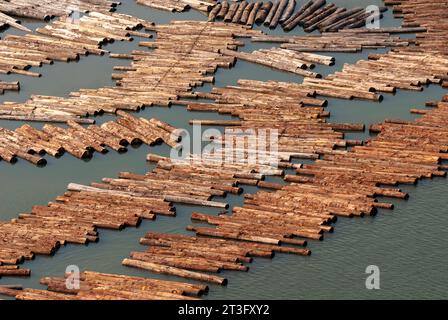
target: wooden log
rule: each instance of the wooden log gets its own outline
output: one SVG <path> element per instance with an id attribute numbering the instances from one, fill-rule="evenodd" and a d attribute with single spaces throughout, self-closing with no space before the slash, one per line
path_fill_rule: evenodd
<path id="1" fill-rule="evenodd" d="M 289 19 L 292 14 L 293 14 L 296 3 L 296 1 L 294 0 L 289 0 L 279 21 L 281 24 L 285 21 Z"/>
<path id="2" fill-rule="evenodd" d="M 279 6 L 279 0 L 275 0 L 273 3 L 272 7 L 271 7 L 269 12 L 266 17 L 263 24 L 266 26 L 270 26 L 270 25 L 275 14 Z"/>

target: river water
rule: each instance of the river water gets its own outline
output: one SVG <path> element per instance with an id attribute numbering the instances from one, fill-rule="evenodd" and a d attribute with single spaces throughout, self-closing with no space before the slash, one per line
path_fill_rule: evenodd
<path id="1" fill-rule="evenodd" d="M 250 266 L 249 272 L 222 272 L 230 280 L 227 287 L 211 285 L 209 294 L 205 298 L 216 299 L 446 299 L 448 282 L 448 227 L 446 220 L 448 213 L 448 184 L 444 177 L 420 182 L 417 186 L 402 187 L 411 195 L 409 200 L 392 201 L 397 207 L 392 211 L 382 210 L 374 217 L 337 220 L 334 234 L 327 234 L 323 242 L 310 242 L 309 247 L 314 253 L 309 258 L 279 254 L 273 259 L 256 259 Z M 165 144 L 155 147 L 141 146 L 121 155 L 112 151 L 105 155 L 95 154 L 92 160 L 83 161 L 66 154 L 60 159 L 47 157 L 48 165 L 40 169 L 22 160 L 13 165 L 0 161 L 0 219 L 7 220 L 30 210 L 33 205 L 44 205 L 65 191 L 67 184 L 71 182 L 87 184 L 105 177 L 114 177 L 121 171 L 144 173 L 152 168 L 144 160 L 148 152 L 169 155 L 169 149 Z M 184 227 L 190 223 L 190 213 L 198 208 L 188 206 L 177 206 L 177 218 L 158 217 L 156 221 L 146 221 L 138 228 L 128 228 L 120 232 L 100 230 L 100 242 L 86 246 L 69 245 L 61 249 L 52 257 L 38 257 L 22 266 L 32 268 L 32 276 L 28 279 L 1 278 L 0 284 L 21 283 L 26 287 L 43 288 L 38 282 L 42 276 L 61 276 L 68 265 L 76 265 L 85 270 L 180 280 L 175 278 L 124 267 L 120 263 L 131 251 L 144 249 L 137 241 L 148 231 L 187 234 Z M 114 65 L 125 65 L 130 62 L 102 57 L 88 56 L 75 63 L 58 63 L 38 69 L 44 76 L 39 79 L 16 76 L 1 76 L 2 80 L 20 80 L 22 85 L 21 93 L 8 93 L 0 97 L 0 101 L 25 101 L 32 94 L 64 96 L 81 88 L 96 88 L 114 84 L 110 76 Z M 423 106 L 426 100 L 439 100 L 448 92 L 437 86 L 429 86 L 422 92 L 399 91 L 396 95 L 386 95 L 382 103 L 329 99 L 328 109 L 331 113 L 330 122 L 361 122 L 367 125 L 389 118 L 414 119 L 408 109 Z M 238 79 L 278 80 L 301 83 L 302 77 L 239 61 L 233 69 L 220 69 L 216 74 L 215 86 L 234 85 Z M 191 119 L 224 119 L 229 118 L 210 113 L 187 112 L 181 105 L 169 108 L 153 107 L 140 112 L 138 116 L 158 118 L 178 127 L 191 129 L 187 122 Z M 137 5 L 133 0 L 124 0 L 118 11 L 134 15 L 160 24 L 175 20 L 205 20 L 205 16 L 195 11 L 174 14 Z M 319 66 L 315 69 L 324 75 L 341 69 L 344 63 L 352 63 L 364 58 L 371 52 L 384 52 L 384 50 L 367 50 L 357 54 L 333 54 L 337 62 L 333 67 Z M 380 290 L 366 290 L 366 268 L 371 264 L 380 268 Z M 117 42 L 105 48 L 114 52 L 128 52 L 138 47 L 139 38 L 132 42 Z M 371 4 L 382 5 L 381 0 L 329 1 L 345 7 L 366 6 Z M 400 20 L 393 19 L 390 9 L 381 22 L 383 26 L 400 26 Z M 233 206 L 243 204 L 242 196 L 229 196 L 224 200 Z M 22 122 L 0 121 L 0 126 L 12 129 L 21 126 Z M 273 44 L 248 44 L 240 50 L 248 51 Z M 348 134 L 348 138 L 367 138 L 368 132 L 360 134 Z M 99 124 L 114 118 L 112 116 L 103 116 L 96 119 Z M 283 34 L 280 28 L 274 31 L 261 27 L 268 34 Z M 24 24 L 35 29 L 42 24 L 28 21 Z M 255 193 L 257 188 L 245 187 L 245 193 Z M 21 34 L 11 29 L 1 34 Z M 217 210 L 199 208 L 203 212 L 213 213 Z M 304 34 L 298 28 L 290 34 Z M 211 86 L 205 86 L 202 91 L 210 90 Z"/>

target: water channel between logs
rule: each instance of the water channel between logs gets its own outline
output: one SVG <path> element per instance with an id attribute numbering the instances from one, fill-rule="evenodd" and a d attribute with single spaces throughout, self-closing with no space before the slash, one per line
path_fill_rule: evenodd
<path id="1" fill-rule="evenodd" d="M 252 264 L 250 274 L 223 272 L 230 279 L 227 287 L 211 285 L 209 294 L 204 298 L 221 299 L 300 299 L 335 298 L 339 299 L 418 298 L 447 298 L 448 273 L 446 269 L 448 262 L 448 242 L 446 221 L 448 184 L 445 178 L 421 181 L 418 186 L 404 186 L 402 190 L 411 193 L 410 199 L 389 201 L 397 205 L 394 211 L 380 210 L 375 217 L 338 219 L 336 233 L 326 235 L 326 240 L 318 246 L 311 241 L 309 246 L 314 254 L 308 258 L 278 254 L 276 259 L 258 259 Z M 40 169 L 25 161 L 10 165 L 4 161 L 0 162 L 0 220 L 7 220 L 27 211 L 34 205 L 44 205 L 62 193 L 70 182 L 85 184 L 126 171 L 142 174 L 152 168 L 145 160 L 148 151 L 169 157 L 170 148 L 164 144 L 154 147 L 142 146 L 130 149 L 125 155 L 112 151 L 105 155 L 96 153 L 92 159 L 83 161 L 66 154 L 60 159 L 46 157 L 48 164 Z M 127 228 L 121 232 L 100 230 L 101 241 L 85 246 L 68 245 L 51 257 L 39 256 L 23 266 L 33 269 L 30 279 L 0 278 L 0 284 L 21 283 L 24 287 L 43 288 L 38 282 L 41 277 L 62 274 L 68 265 L 76 265 L 85 270 L 141 276 L 148 276 L 147 272 L 122 266 L 121 261 L 132 251 L 141 250 L 137 240 L 149 231 L 183 234 L 188 234 L 185 228 L 195 207 L 177 205 L 177 217 L 158 217 L 156 221 L 144 221 L 139 228 Z M 83 56 L 79 62 L 61 63 L 40 68 L 43 77 L 39 79 L 15 75 L 1 76 L 1 80 L 11 81 L 20 80 L 22 89 L 19 93 L 11 92 L 0 95 L 0 101 L 25 101 L 33 94 L 64 96 L 81 88 L 96 88 L 115 84 L 111 78 L 113 66 L 129 64 L 128 60 L 111 59 L 107 56 Z M 327 110 L 331 112 L 330 122 L 363 123 L 367 125 L 380 122 L 386 118 L 415 119 L 409 109 L 423 107 L 427 100 L 439 101 L 447 90 L 431 85 L 422 92 L 399 91 L 394 95 L 385 94 L 382 103 L 355 100 L 349 101 L 330 98 Z M 302 82 L 301 76 L 276 71 L 266 67 L 239 60 L 233 69 L 218 69 L 214 86 L 235 85 L 238 79 L 270 80 Z M 232 119 L 212 113 L 186 111 L 184 107 L 174 105 L 170 108 L 158 107 L 147 108 L 138 115 L 147 118 L 155 117 L 176 127 L 191 130 L 189 119 Z M 133 0 L 124 0 L 118 11 L 161 24 L 174 20 L 206 20 L 205 16 L 193 10 L 182 13 L 169 13 L 137 5 Z M 344 63 L 353 63 L 371 53 L 380 53 L 386 50 L 364 50 L 360 53 L 331 53 L 337 59 L 334 66 L 317 66 L 313 71 L 326 75 L 341 69 Z M 381 271 L 381 290 L 365 290 L 365 270 L 368 265 L 377 265 Z M 137 38 L 132 42 L 116 42 L 104 48 L 115 53 L 126 53 L 136 49 L 141 38 Z M 381 0 L 336 0 L 331 2 L 344 7 L 366 6 L 372 4 L 383 5 Z M 275 44 L 247 42 L 241 50 L 249 52 L 261 48 L 270 48 Z M 393 19 L 390 9 L 381 22 L 383 26 L 400 26 L 400 20 Z M 243 204 L 243 196 L 228 195 L 225 201 L 234 206 Z M 0 120 L 0 127 L 15 129 L 24 123 Z M 347 134 L 349 139 L 364 139 L 370 135 L 366 132 Z M 108 115 L 95 118 L 99 125 L 115 117 Z M 25 20 L 24 25 L 32 30 L 42 24 Z M 282 29 L 271 30 L 261 27 L 268 34 L 283 34 Z M 305 34 L 301 28 L 297 28 L 288 34 L 301 35 Z M 0 34 L 2 38 L 7 34 L 23 34 L 10 29 Z M 257 188 L 245 186 L 244 193 L 254 193 Z M 201 212 L 214 213 L 219 210 L 199 208 Z M 173 279 L 167 276 L 151 274 L 154 278 Z M 201 91 L 211 90 L 212 85 L 206 85 Z"/>

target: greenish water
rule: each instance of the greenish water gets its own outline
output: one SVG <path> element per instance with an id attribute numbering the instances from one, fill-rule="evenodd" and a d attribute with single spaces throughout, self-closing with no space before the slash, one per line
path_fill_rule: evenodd
<path id="1" fill-rule="evenodd" d="M 211 285 L 208 299 L 381 299 L 448 298 L 447 287 L 448 242 L 446 216 L 448 212 L 447 194 L 448 182 L 440 178 L 402 188 L 411 193 L 410 200 L 393 202 L 397 208 L 392 211 L 380 210 L 378 216 L 358 219 L 338 219 L 334 234 L 328 234 L 323 242 L 311 242 L 309 246 L 314 253 L 310 258 L 277 254 L 273 260 L 257 259 L 251 264 L 249 273 L 222 272 L 229 280 L 229 285 L 225 287 Z M 47 156 L 48 164 L 45 168 L 38 168 L 24 161 L 11 165 L 0 161 L 0 220 L 15 218 L 19 213 L 29 211 L 33 205 L 43 205 L 64 192 L 68 183 L 73 182 L 87 184 L 105 177 L 113 177 L 120 171 L 145 172 L 151 168 L 145 161 L 146 153 L 151 152 L 168 155 L 170 150 L 165 144 L 151 148 L 143 145 L 124 154 L 118 154 L 112 151 L 105 155 L 96 154 L 90 161 L 81 161 L 67 154 L 58 160 Z M 178 205 L 178 216 L 174 218 L 158 217 L 156 221 L 146 221 L 138 228 L 129 228 L 120 232 L 100 230 L 100 242 L 86 246 L 69 245 L 59 250 L 54 257 L 39 257 L 23 265 L 32 269 L 32 277 L 28 279 L 0 278 L 0 284 L 21 283 L 27 287 L 41 288 L 38 282 L 40 277 L 62 275 L 67 265 L 76 264 L 82 269 L 179 280 L 172 277 L 158 275 L 121 266 L 121 262 L 131 251 L 144 249 L 137 241 L 147 231 L 168 232 L 187 234 L 184 227 L 190 223 L 190 213 L 198 208 Z M 0 97 L 0 101 L 25 101 L 32 94 L 65 95 L 80 88 L 95 88 L 114 84 L 110 77 L 114 65 L 125 65 L 129 62 L 90 55 L 75 63 L 58 63 L 38 69 L 43 75 L 42 79 L 8 76 L 1 76 L 2 80 L 20 79 L 23 88 L 20 93 L 8 93 Z M 386 95 L 382 103 L 329 99 L 328 109 L 331 113 L 330 122 L 361 122 L 367 124 L 376 123 L 388 118 L 414 119 L 408 109 L 422 106 L 426 100 L 439 100 L 447 91 L 431 85 L 422 92 L 399 91 L 396 95 Z M 239 61 L 233 69 L 220 69 L 216 74 L 216 86 L 235 84 L 238 78 L 300 82 L 303 78 L 249 63 Z M 149 108 L 141 112 L 140 116 L 158 118 L 179 127 L 190 129 L 189 119 L 211 119 L 226 118 L 212 113 L 192 113 L 179 106 L 168 108 Z M 119 10 L 158 23 L 166 23 L 172 20 L 204 20 L 204 15 L 194 11 L 176 15 L 136 5 L 133 0 L 125 0 Z M 323 75 L 342 69 L 342 64 L 356 62 L 376 50 L 368 50 L 358 54 L 335 54 L 338 63 L 332 67 L 316 67 Z M 372 291 L 365 288 L 365 270 L 368 265 L 377 265 L 381 272 L 381 289 Z M 130 43 L 118 42 L 105 47 L 114 52 L 127 52 L 137 48 L 139 39 Z M 358 1 L 330 1 L 348 7 L 382 4 L 380 0 Z M 382 26 L 397 26 L 401 21 L 392 19 L 390 10 L 382 21 Z M 232 205 L 242 205 L 243 197 L 229 196 L 224 200 Z M 249 51 L 261 47 L 271 47 L 272 44 L 247 44 L 242 50 Z M 14 128 L 23 124 L 19 122 L 0 121 L 0 127 Z M 348 134 L 349 138 L 365 138 L 369 134 Z M 274 30 L 262 29 L 272 34 L 282 34 L 281 29 Z M 255 193 L 257 188 L 245 187 L 245 193 Z M 97 118 L 98 123 L 110 120 L 112 116 Z M 216 210 L 199 208 L 203 212 L 212 213 Z M 25 22 L 33 28 L 41 24 Z M 304 34 L 299 28 L 291 34 Z M 2 35 L 17 32 L 9 30 Z M 200 90 L 210 90 L 209 85 Z"/>

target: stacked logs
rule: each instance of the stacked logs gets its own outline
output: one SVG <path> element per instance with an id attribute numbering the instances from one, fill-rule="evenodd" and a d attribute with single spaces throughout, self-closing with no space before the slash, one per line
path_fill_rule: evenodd
<path id="1" fill-rule="evenodd" d="M 221 49 L 235 49 L 243 43 L 235 37 L 247 37 L 260 35 L 261 31 L 249 30 L 242 26 L 192 21 L 183 21 L 154 27 L 146 25 L 146 28 L 157 32 L 157 40 L 153 42 L 142 42 L 141 46 L 155 48 L 152 52 L 142 51 L 133 51 L 130 57 L 133 61 L 129 67 L 116 67 L 115 70 L 126 72 L 112 75 L 113 79 L 117 80 L 117 87 L 105 87 L 98 89 L 82 89 L 77 92 L 72 92 L 68 98 L 41 96 L 33 96 L 26 103 L 5 103 L 0 106 L 0 119 L 31 121 L 65 122 L 69 120 L 80 122 L 92 123 L 92 119 L 81 119 L 87 116 L 104 112 L 115 113 L 119 110 L 127 110 L 136 111 L 147 106 L 158 105 L 167 106 L 180 97 L 195 97 L 191 92 L 193 87 L 214 81 L 213 73 L 220 67 L 229 68 L 234 64 L 235 58 L 217 53 Z"/>
<path id="2" fill-rule="evenodd" d="M 189 111 L 212 111 L 235 116 L 241 119 L 237 121 L 232 119 L 232 124 L 236 129 L 235 133 L 227 129 L 224 137 L 214 137 L 213 141 L 223 148 L 222 154 L 226 155 L 226 149 L 236 148 L 238 136 L 244 141 L 243 133 L 256 136 L 264 130 L 269 131 L 277 130 L 278 138 L 275 154 L 280 167 L 289 167 L 291 158 L 316 159 L 323 153 L 339 152 L 337 148 L 358 144 L 358 141 L 344 140 L 344 133 L 339 131 L 363 131 L 365 127 L 361 124 L 337 124 L 327 123 L 325 119 L 329 114 L 323 108 L 327 101 L 314 98 L 315 91 L 307 89 L 300 84 L 270 81 L 266 82 L 251 80 L 238 80 L 239 86 L 229 86 L 222 88 L 213 88 L 211 93 L 203 96 L 216 101 L 212 103 L 205 103 L 185 102 Z M 191 120 L 192 124 L 208 124 L 229 126 L 228 121 L 211 121 Z M 246 144 L 243 153 L 260 152 L 258 143 L 251 147 Z M 270 151 L 270 144 L 265 147 Z"/>
<path id="3" fill-rule="evenodd" d="M 149 154 L 146 159 L 151 162 L 157 162 L 157 167 L 154 171 L 158 177 L 166 177 L 167 180 L 174 180 L 179 181 L 180 179 L 188 181 L 194 185 L 196 179 L 198 184 L 208 186 L 218 191 L 212 191 L 218 196 L 223 196 L 227 193 L 240 194 L 243 190 L 236 186 L 240 184 L 251 185 L 256 185 L 265 178 L 265 175 L 277 175 L 279 176 L 283 174 L 283 170 L 275 170 L 266 164 L 234 163 L 225 162 L 208 154 L 196 155 L 190 154 L 181 159 L 171 159 L 152 154 Z M 206 181 L 216 180 L 219 177 L 219 183 L 211 182 Z M 217 204 L 218 207 L 225 207 L 227 205 Z"/>
<path id="4" fill-rule="evenodd" d="M 140 244 L 151 246 L 143 252 L 131 252 L 130 257 L 123 260 L 123 265 L 162 274 L 174 276 L 221 285 L 225 285 L 228 280 L 224 277 L 211 274 L 226 270 L 241 271 L 248 271 L 248 266 L 244 263 L 250 263 L 253 257 L 272 258 L 275 252 L 286 253 L 307 256 L 312 253 L 307 249 L 281 245 L 286 244 L 302 247 L 307 245 L 306 240 L 292 239 L 293 235 L 318 240 L 322 238 L 322 232 L 332 231 L 328 217 L 315 217 L 295 218 L 290 215 L 280 216 L 272 213 L 268 220 L 259 218 L 254 210 L 244 209 L 239 212 L 239 216 L 229 217 L 223 214 L 218 216 L 210 216 L 196 212 L 192 214 L 192 220 L 204 223 L 209 223 L 219 225 L 217 229 L 194 226 L 190 226 L 186 228 L 197 233 L 198 237 L 186 236 L 149 232 L 140 240 Z M 154 155 L 148 155 L 148 160 L 157 162 L 157 167 L 153 172 L 158 174 L 165 171 L 164 180 L 169 182 L 180 177 L 194 184 L 209 184 L 213 181 L 213 189 L 240 194 L 241 189 L 234 186 L 238 184 L 263 185 L 267 165 L 234 163 L 230 163 L 210 158 L 205 155 L 198 156 L 190 155 L 182 160 L 174 160 Z M 269 166 L 270 174 L 282 174 L 284 173 Z M 215 182 L 220 181 L 227 181 L 227 185 L 219 185 Z"/>
<path id="5" fill-rule="evenodd" d="M 280 24 L 285 31 L 293 30 L 296 26 L 300 26 L 304 27 L 306 32 L 311 32 L 318 29 L 322 32 L 330 31 L 332 32 L 344 29 L 350 29 L 364 27 L 368 17 L 381 18 L 386 8 L 380 8 L 380 13 L 372 15 L 372 12 L 367 12 L 366 9 L 360 7 L 349 9 L 337 7 L 335 4 L 326 4 L 326 0 L 310 0 L 306 2 L 295 12 L 296 0 L 276 0 L 273 2 L 269 1 L 265 2 L 263 1 L 249 2 L 245 1 L 228 3 L 227 1 L 222 1 L 215 6 L 209 13 L 209 21 L 213 21 L 218 18 L 228 22 L 243 24 L 252 27 L 254 23 L 263 24 L 274 30 Z"/>
<path id="6" fill-rule="evenodd" d="M 142 219 L 155 219 L 156 215 L 175 216 L 175 209 L 173 203 L 185 204 L 226 209 L 228 204 L 211 200 L 212 197 L 224 196 L 228 193 L 240 194 L 242 190 L 237 187 L 238 183 L 256 184 L 264 178 L 260 166 L 218 165 L 187 160 L 178 162 L 151 154 L 147 159 L 159 162 L 153 171 L 143 175 L 121 172 L 117 178 L 104 178 L 101 183 L 93 183 L 89 186 L 72 183 L 68 185 L 68 191 L 45 206 L 33 206 L 31 212 L 20 214 L 17 219 L 0 223 L 0 263 L 14 265 L 33 258 L 35 254 L 49 255 L 55 253 L 60 246 L 67 243 L 84 244 L 98 241 L 97 228 L 119 230 L 127 226 L 138 226 Z"/>
<path id="7" fill-rule="evenodd" d="M 40 131 L 27 124 L 22 126 L 14 131 L 0 128 L 0 140 L 3 144 L 0 148 L 0 159 L 13 163 L 17 161 L 18 157 L 37 165 L 45 165 L 46 161 L 42 156 L 47 153 L 55 157 L 59 157 L 66 152 L 79 159 L 91 158 L 95 151 L 103 154 L 108 152 L 107 147 L 121 153 L 127 151 L 126 146 L 130 144 L 139 144 L 143 143 L 151 145 L 164 141 L 171 146 L 176 146 L 179 138 L 175 128 L 166 123 L 156 119 L 136 118 L 124 112 L 119 112 L 120 117 L 115 121 L 106 122 L 100 126 L 92 125 L 84 127 L 71 120 L 67 121 L 68 129 L 47 124 Z"/>
<path id="8" fill-rule="evenodd" d="M 425 112 L 423 117 L 414 122 L 407 122 L 390 120 L 379 126 L 372 127 L 371 131 L 381 131 L 377 138 L 368 141 L 366 146 L 336 153 L 324 153 L 322 158 L 314 163 L 297 167 L 297 175 L 284 176 L 291 184 L 284 186 L 264 183 L 253 167 L 250 172 L 244 172 L 240 165 L 231 166 L 207 162 L 199 165 L 188 158 L 179 162 L 151 155 L 147 158 L 158 162 L 157 168 L 151 173 L 144 175 L 121 173 L 118 179 L 104 179 L 102 183 L 95 183 L 90 187 L 71 184 L 68 193 L 46 207 L 35 206 L 31 215 L 21 215 L 14 223 L 30 218 L 34 223 L 45 224 L 38 219 L 47 218 L 46 225 L 54 227 L 54 223 L 59 223 L 58 232 L 49 233 L 29 225 L 22 230 L 13 230 L 12 224 L 2 230 L 2 241 L 9 246 L 0 250 L 8 255 L 0 259 L 4 263 L 15 261 L 12 252 L 18 253 L 27 239 L 25 232 L 34 234 L 33 241 L 50 241 L 61 238 L 73 242 L 87 239 L 94 240 L 96 236 L 94 228 L 87 231 L 74 223 L 78 219 L 86 220 L 85 228 L 89 227 L 120 228 L 118 221 L 130 225 L 137 223 L 135 215 L 148 217 L 148 211 L 160 213 L 160 206 L 172 202 L 215 206 L 216 203 L 205 199 L 229 192 L 236 192 L 234 184 L 241 181 L 237 175 L 244 174 L 243 179 L 257 179 L 257 185 L 278 190 L 274 192 L 261 191 L 254 195 L 247 195 L 244 206 L 233 208 L 233 215 L 210 216 L 199 213 L 192 214 L 193 220 L 218 226 L 216 228 L 192 226 L 187 228 L 196 232 L 199 237 L 183 237 L 150 233 L 141 242 L 152 247 L 146 252 L 135 252 L 122 264 L 156 272 L 224 285 L 226 279 L 205 273 L 223 270 L 248 270 L 243 264 L 251 256 L 271 257 L 274 252 L 286 252 L 308 256 L 309 251 L 301 248 L 283 247 L 279 244 L 305 245 L 305 239 L 320 240 L 324 232 L 332 231 L 330 224 L 338 216 L 348 217 L 374 214 L 377 208 L 392 209 L 392 204 L 376 201 L 376 196 L 407 199 L 407 194 L 394 186 L 399 183 L 415 183 L 418 179 L 445 175 L 446 166 L 441 164 L 441 160 L 448 160 L 447 119 L 448 108 L 446 95 L 441 103 L 429 104 L 435 109 Z M 35 253 L 48 252 L 49 248 L 27 243 L 28 257 Z M 63 222 L 82 232 L 67 235 L 70 231 Z M 97 202 L 108 201 L 107 210 Z M 97 208 L 109 215 L 95 215 Z M 142 212 L 134 207 L 137 203 L 144 208 Z M 147 208 L 148 203 L 157 207 Z"/>
<path id="9" fill-rule="evenodd" d="M 66 274 L 65 277 L 45 277 L 40 279 L 40 283 L 47 286 L 47 290 L 29 289 L 0 288 L 0 294 L 6 295 L 14 297 L 18 300 L 195 300 L 208 290 L 208 286 L 171 281 L 114 274 L 108 274 L 89 271 L 85 271 L 80 274 L 79 281 L 79 287 L 74 286 L 70 278 L 71 274 Z"/>
<path id="10" fill-rule="evenodd" d="M 18 266 L 16 265 L 3 265 L 0 261 L 0 279 L 2 276 L 13 277 L 26 277 L 30 276 L 32 270 L 28 269 L 22 269 Z"/>
<path id="11" fill-rule="evenodd" d="M 243 60 L 267 66 L 276 69 L 311 78 L 321 78 L 322 76 L 318 73 L 307 70 L 315 67 L 315 63 L 330 65 L 334 64 L 334 58 L 315 54 L 314 55 L 298 52 L 292 50 L 276 48 L 272 48 L 270 49 L 264 49 L 256 50 L 250 53 L 238 52 L 231 50 L 219 50 L 222 54 L 231 56 Z"/>
<path id="12" fill-rule="evenodd" d="M 19 91 L 20 89 L 20 84 L 18 81 L 14 82 L 10 82 L 0 81 L 0 96 L 2 93 L 3 95 L 5 91 Z"/>
<path id="13" fill-rule="evenodd" d="M 358 28 L 360 29 L 340 30 L 337 32 L 326 32 L 318 35 L 302 36 L 274 36 L 264 35 L 250 39 L 255 42 L 266 42 L 281 43 L 280 47 L 285 49 L 294 50 L 300 52 L 338 52 L 353 53 L 362 51 L 364 49 L 374 49 L 390 47 L 403 47 L 408 46 L 414 42 L 414 39 L 403 39 L 398 36 L 393 36 L 394 33 L 425 32 L 426 28 L 392 28 L 370 29 Z"/>
<path id="14" fill-rule="evenodd" d="M 97 0 L 93 1 L 89 0 L 49 0 L 36 2 L 29 0 L 2 0 L 0 3 L 0 12 L 11 16 L 35 19 L 46 21 L 56 16 L 67 16 L 76 11 L 80 12 L 97 11 L 113 11 L 114 9 L 120 2 L 116 1 L 102 0 Z"/>
<path id="15" fill-rule="evenodd" d="M 377 101 L 381 101 L 383 96 L 377 92 L 393 93 L 397 89 L 418 91 L 422 91 L 425 85 L 430 83 L 441 84 L 443 79 L 448 75 L 448 57 L 434 53 L 401 51 L 397 50 L 386 54 L 373 54 L 369 55 L 369 60 L 361 60 L 354 64 L 345 64 L 342 70 L 326 77 L 325 79 L 313 79 L 305 78 L 303 82 L 303 87 L 316 90 L 316 94 L 327 96 L 349 99 L 356 98 Z"/>
<path id="16" fill-rule="evenodd" d="M 152 25 L 143 20 L 125 14 L 92 12 L 83 16 L 75 23 L 70 23 L 62 19 L 54 22 L 36 30 L 39 35 L 32 34 L 20 35 L 7 35 L 0 43 L 1 56 L 0 61 L 0 73 L 12 73 L 30 76 L 41 77 L 39 73 L 27 71 L 30 67 L 40 67 L 45 64 L 51 64 L 55 61 L 62 61 L 66 62 L 79 59 L 80 56 L 89 54 L 102 55 L 107 51 L 101 49 L 102 44 L 115 40 L 131 40 L 133 35 L 145 37 L 151 36 L 134 30 L 138 27 Z"/>
<path id="17" fill-rule="evenodd" d="M 210 274 L 211 273 L 218 273 L 223 270 L 241 271 L 246 272 L 249 268 L 243 263 L 250 263 L 253 257 L 264 257 L 269 258 L 273 256 L 274 252 L 280 252 L 301 255 L 309 255 L 311 251 L 301 248 L 283 247 L 270 241 L 263 242 L 264 236 L 253 236 L 252 241 L 243 236 L 239 240 L 217 239 L 202 237 L 196 237 L 157 233 L 150 232 L 140 239 L 140 244 L 150 246 L 145 252 L 131 252 L 130 257 L 123 260 L 122 265 L 141 269 L 156 273 L 164 274 L 221 285 L 227 284 L 227 278 Z M 237 241 L 242 239 L 248 239 L 249 242 Z"/>
<path id="18" fill-rule="evenodd" d="M 138 226 L 142 218 L 153 220 L 157 214 L 172 216 L 176 214 L 170 202 L 164 200 L 163 196 L 149 192 L 137 192 L 109 189 L 107 184 L 93 183 L 91 187 L 70 184 L 67 191 L 63 196 L 57 197 L 55 202 L 51 202 L 46 206 L 34 206 L 31 212 L 20 214 L 18 218 L 11 221 L 0 223 L 0 263 L 14 265 L 33 258 L 35 254 L 46 255 L 51 255 L 62 245 L 67 243 L 82 244 L 98 241 L 97 227 L 115 230 L 119 230 L 127 226 Z"/>
<path id="19" fill-rule="evenodd" d="M 438 0 L 429 2 L 421 0 L 386 0 L 384 4 L 393 6 L 394 15 L 398 18 L 403 18 L 403 25 L 413 27 L 419 26 L 427 28 L 428 32 L 419 36 L 416 43 L 419 46 L 411 49 L 413 50 L 429 52 L 436 51 L 441 53 L 448 54 L 448 50 L 445 43 L 448 41 L 448 34 L 446 31 L 448 27 L 447 20 L 448 15 L 446 10 L 448 3 L 446 0 Z"/>
<path id="20" fill-rule="evenodd" d="M 365 146 L 356 146 L 350 150 L 335 154 L 329 152 L 312 164 L 306 164 L 296 169 L 298 175 L 286 175 L 285 180 L 291 184 L 283 185 L 270 183 L 266 188 L 277 189 L 273 192 L 260 191 L 253 195 L 246 195 L 244 206 L 234 207 L 231 215 L 222 214 L 217 216 L 193 213 L 192 219 L 201 223 L 207 223 L 216 227 L 187 227 L 199 236 L 238 240 L 242 243 L 275 243 L 280 242 L 296 244 L 303 239 L 321 239 L 323 232 L 333 231 L 329 224 L 338 216 L 345 217 L 372 215 L 379 209 L 392 209 L 394 205 L 377 201 L 376 196 L 402 199 L 406 199 L 409 195 L 395 186 L 399 184 L 415 184 L 419 179 L 446 176 L 447 166 L 441 162 L 448 159 L 448 124 L 446 115 L 448 114 L 448 96 L 444 96 L 443 102 L 427 104 L 434 109 L 421 111 L 424 115 L 415 121 L 387 120 L 384 124 L 371 126 L 371 132 L 380 132 L 378 136 L 368 141 Z M 168 243 L 144 240 L 149 244 L 171 246 Z"/>
<path id="21" fill-rule="evenodd" d="M 188 9 L 192 8 L 204 13 L 208 13 L 216 4 L 216 0 L 170 0 L 166 1 L 160 0 L 136 0 L 137 3 L 145 6 L 157 9 L 173 12 L 182 12 Z"/>
<path id="22" fill-rule="evenodd" d="M 363 29 L 344 31 L 339 32 L 334 35 L 322 35 L 330 40 L 318 50 L 325 50 L 325 46 L 329 45 L 329 50 L 340 50 L 339 45 L 332 49 L 331 38 L 340 38 L 340 35 L 346 35 L 348 40 L 343 40 L 344 42 L 359 41 L 355 50 L 378 45 L 400 46 L 385 54 L 371 54 L 368 61 L 364 60 L 359 61 L 355 64 L 345 64 L 342 71 L 328 76 L 324 79 L 317 79 L 305 78 L 303 84 L 304 88 L 316 90 L 318 95 L 349 99 L 354 98 L 381 101 L 382 95 L 376 92 L 384 92 L 391 93 L 398 89 L 421 91 L 424 85 L 431 83 L 442 84 L 448 78 L 448 62 L 446 46 L 444 45 L 447 35 L 445 25 L 438 23 L 446 20 L 446 12 L 439 9 L 447 7 L 447 0 L 438 0 L 434 4 L 419 0 L 385 2 L 394 6 L 394 12 L 401 12 L 405 20 L 402 28 L 391 28 L 367 31 Z M 402 43 L 398 38 L 387 39 L 389 33 L 402 32 L 419 32 L 427 30 L 412 42 L 415 46 L 400 47 L 406 44 L 407 40 Z M 291 38 L 292 43 L 284 43 L 281 47 L 298 50 L 307 50 L 307 44 L 303 47 L 299 42 L 308 40 L 299 38 L 298 48 L 296 47 L 295 38 Z M 377 37 L 385 32 L 383 42 L 375 42 Z M 370 35 L 374 35 L 373 42 L 365 39 Z M 283 41 L 275 37 L 272 41 Z M 348 49 L 342 45 L 342 50 Z M 310 47 L 315 43 L 309 43 Z"/>
<path id="23" fill-rule="evenodd" d="M 305 60 L 309 51 L 330 51 L 356 52 L 366 48 L 377 48 L 391 46 L 396 48 L 385 54 L 369 54 L 369 60 L 361 60 L 354 64 L 345 64 L 342 70 L 328 76 L 324 79 L 319 79 L 318 75 L 307 70 L 302 70 L 298 72 L 305 76 L 301 88 L 309 91 L 313 91 L 318 95 L 346 99 L 362 99 L 374 101 L 380 101 L 384 98 L 381 93 L 393 93 L 398 89 L 422 91 L 425 85 L 429 83 L 443 84 L 448 77 L 448 61 L 443 52 L 423 51 L 418 46 L 408 47 L 413 41 L 406 40 L 391 36 L 391 33 L 402 32 L 421 32 L 427 28 L 415 27 L 407 27 L 405 28 L 390 28 L 374 30 L 359 29 L 355 30 L 342 30 L 336 33 L 328 33 L 314 37 L 297 37 L 267 36 L 253 37 L 252 41 L 280 42 L 282 48 L 287 49 L 282 56 L 295 57 Z M 252 53 L 241 53 L 222 50 L 222 52 L 242 59 L 296 73 L 295 64 L 287 64 L 285 58 L 278 54 L 282 49 L 261 49 Z M 277 59 L 267 59 L 265 55 L 270 54 L 271 50 L 275 50 Z M 332 61 L 328 59 L 324 62 Z"/>
<path id="24" fill-rule="evenodd" d="M 32 31 L 19 23 L 21 22 L 17 20 L 13 18 L 12 18 L 7 15 L 0 12 L 0 30 L 1 30 L 8 26 L 11 27 L 24 31 L 29 32 L 31 32 Z"/>

